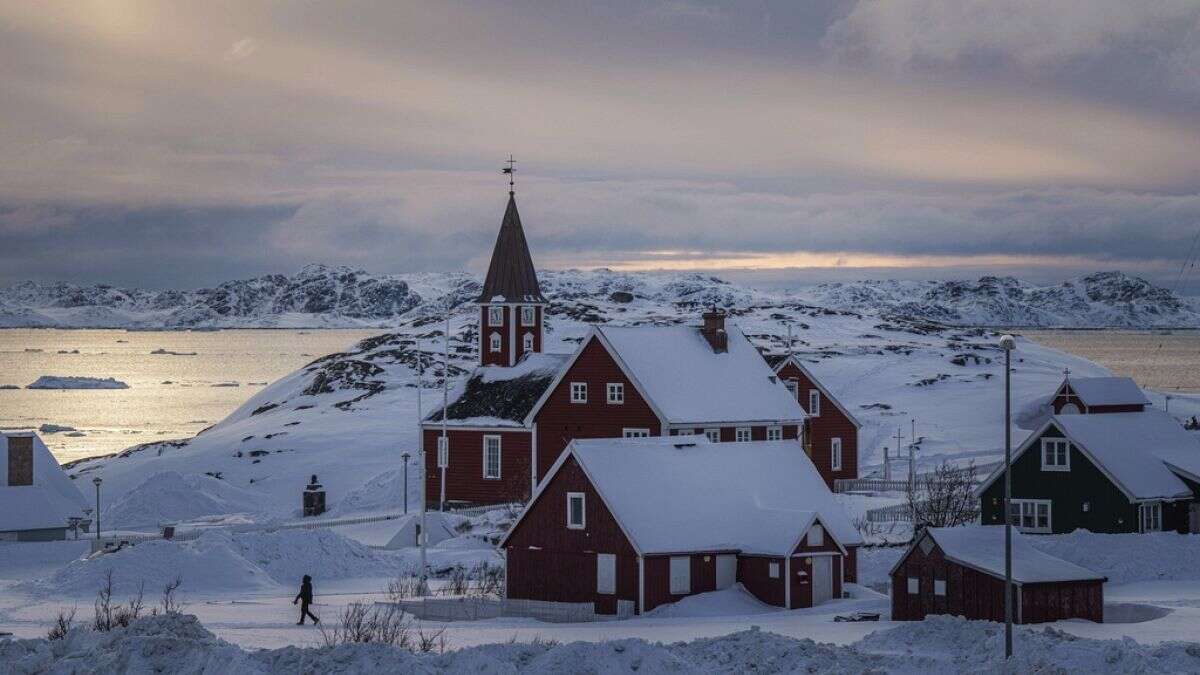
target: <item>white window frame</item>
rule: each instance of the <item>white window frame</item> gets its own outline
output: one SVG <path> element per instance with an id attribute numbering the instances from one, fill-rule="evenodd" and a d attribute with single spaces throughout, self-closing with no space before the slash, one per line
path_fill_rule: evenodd
<path id="1" fill-rule="evenodd" d="M 793 397 L 798 401 L 799 399 L 799 381 L 795 378 L 790 378 L 785 381 L 785 386 Z"/>
<path id="2" fill-rule="evenodd" d="M 1041 499 L 1014 499 L 1010 502 L 1020 515 L 1013 524 L 1020 532 L 1037 533 L 1052 533 L 1053 529 L 1052 524 L 1052 501 Z M 1037 523 L 1041 515 L 1039 512 L 1044 505 L 1046 520 L 1045 526 L 1041 526 Z M 1011 512 L 1008 517 L 1012 517 Z"/>
<path id="3" fill-rule="evenodd" d="M 1148 502 L 1139 504 L 1139 531 L 1144 533 L 1147 532 L 1159 532 L 1163 531 L 1162 517 L 1162 502 Z M 1147 520 L 1150 520 L 1151 527 L 1147 527 Z"/>
<path id="4" fill-rule="evenodd" d="M 606 595 L 611 595 L 615 594 L 616 588 L 616 558 L 615 554 L 607 553 L 597 553 L 597 594 Z M 606 570 L 611 573 L 605 573 Z"/>
<path id="5" fill-rule="evenodd" d="M 621 405 L 625 402 L 624 391 L 624 384 L 610 382 L 606 384 L 606 398 L 607 404 L 616 405 Z"/>
<path id="6" fill-rule="evenodd" d="M 783 430 L 782 426 L 776 425 L 768 426 L 766 432 L 766 440 L 771 441 L 779 441 L 783 439 Z"/>
<path id="7" fill-rule="evenodd" d="M 752 427 L 737 427 L 735 430 L 735 442 L 752 442 Z"/>
<path id="8" fill-rule="evenodd" d="M 820 415 L 820 391 L 817 389 L 809 389 L 809 410 L 807 411 L 809 415 L 815 417 Z"/>
<path id="9" fill-rule="evenodd" d="M 919 578 L 915 577 L 907 577 L 907 591 L 909 595 L 918 595 L 920 591 L 919 588 Z"/>
<path id="10" fill-rule="evenodd" d="M 721 430 L 718 428 L 705 428 L 703 432 L 710 442 L 715 443 L 721 442 Z"/>
<path id="11" fill-rule="evenodd" d="M 815 523 L 809 530 L 806 537 L 807 546 L 812 547 L 820 547 L 824 546 L 824 529 L 819 523 Z"/>
<path id="12" fill-rule="evenodd" d="M 669 558 L 669 592 L 673 595 L 687 595 L 691 593 L 690 574 L 690 556 L 673 556 Z"/>
<path id="13" fill-rule="evenodd" d="M 482 442 L 483 468 L 483 478 L 490 480 L 497 480 L 501 479 L 502 454 L 502 437 L 499 435 L 490 435 L 483 435 Z M 488 459 L 489 451 L 489 441 L 495 440 L 495 454 L 496 458 L 495 467 L 495 475 L 489 475 L 489 463 Z"/>
<path id="14" fill-rule="evenodd" d="M 586 529 L 586 497 L 585 493 L 579 492 L 568 492 L 566 502 L 567 511 L 566 516 L 567 529 L 581 530 Z M 580 522 L 576 523 L 572 523 L 572 502 L 577 499 L 580 503 Z"/>
<path id="15" fill-rule="evenodd" d="M 523 351 L 530 352 L 534 350 L 534 337 L 533 333 L 525 333 L 523 337 Z"/>
<path id="16" fill-rule="evenodd" d="M 490 334 L 489 345 L 489 350 L 493 353 L 498 353 L 502 351 L 503 343 L 503 338 L 499 332 L 493 332 Z"/>
<path id="17" fill-rule="evenodd" d="M 769 562 L 768 567 L 768 572 L 769 578 L 776 579 L 780 578 L 780 564 L 777 562 Z"/>
<path id="18" fill-rule="evenodd" d="M 946 596 L 946 580 L 942 579 L 934 579 L 934 595 L 943 597 Z"/>
<path id="19" fill-rule="evenodd" d="M 534 306 L 521 306 L 521 326 L 532 326 L 536 325 L 536 310 Z"/>
<path id="20" fill-rule="evenodd" d="M 570 382 L 570 402 L 574 404 L 587 404 L 587 382 Z"/>
<path id="21" fill-rule="evenodd" d="M 1065 438 L 1042 438 L 1041 443 L 1041 471 L 1053 471 L 1070 472 L 1070 442 Z M 1061 462 L 1057 461 L 1060 459 L 1059 453 L 1061 449 Z"/>
<path id="22" fill-rule="evenodd" d="M 842 439 L 839 437 L 835 437 L 831 439 L 830 452 L 831 450 L 831 470 L 838 471 L 842 469 L 843 463 L 843 452 Z"/>
<path id="23" fill-rule="evenodd" d="M 647 428 L 622 428 L 622 438 L 648 438 L 650 435 L 650 430 Z"/>
<path id="24" fill-rule="evenodd" d="M 502 326 L 504 322 L 504 306 L 488 306 L 488 326 Z"/>
<path id="25" fill-rule="evenodd" d="M 448 436 L 437 436 L 437 468 L 447 468 L 449 465 L 449 451 Z"/>

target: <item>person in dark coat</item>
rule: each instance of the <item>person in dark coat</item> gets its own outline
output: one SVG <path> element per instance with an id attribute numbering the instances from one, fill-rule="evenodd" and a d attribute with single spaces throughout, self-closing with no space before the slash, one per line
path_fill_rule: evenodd
<path id="1" fill-rule="evenodd" d="M 319 624 L 319 619 L 310 612 L 309 607 L 313 600 L 312 578 L 308 575 L 304 575 L 299 593 L 293 601 L 294 606 L 298 601 L 300 604 L 300 619 L 296 625 L 304 625 L 305 616 L 310 617 L 314 625 Z"/>

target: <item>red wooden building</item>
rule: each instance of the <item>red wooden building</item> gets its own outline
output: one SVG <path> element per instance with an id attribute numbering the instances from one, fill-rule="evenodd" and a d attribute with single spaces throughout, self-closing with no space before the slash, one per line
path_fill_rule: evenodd
<path id="1" fill-rule="evenodd" d="M 892 620 L 920 620 L 931 614 L 949 614 L 977 620 L 1004 621 L 1004 526 L 978 526 L 954 528 L 928 528 L 921 533 L 891 571 Z M 1024 539 L 1024 535 L 1013 532 L 1014 622 L 1024 624 L 1079 618 L 1103 622 L 1103 576 L 1074 564 L 1038 551 Z"/>
<path id="2" fill-rule="evenodd" d="M 807 607 L 840 597 L 852 550 L 863 542 L 811 462 L 794 441 L 747 442 L 737 453 L 699 436 L 684 438 L 576 440 L 559 456 L 527 507 L 501 543 L 507 562 L 506 597 L 557 602 L 593 602 L 598 613 L 616 613 L 623 608 L 641 613 L 690 595 L 727 588 L 738 583 L 763 602 L 787 608 Z"/>
<path id="3" fill-rule="evenodd" d="M 781 355 L 765 354 L 764 358 L 780 380 L 795 397 L 808 416 L 806 427 L 805 441 L 806 450 L 831 488 L 835 479 L 858 479 L 858 437 L 861 424 L 853 415 L 812 373 L 796 355 Z"/>
<path id="4" fill-rule="evenodd" d="M 1053 396 L 1050 405 L 1055 415 L 1068 414 L 1084 414 L 1134 412 L 1142 412 L 1150 402 L 1132 379 L 1127 377 L 1081 377 L 1071 378 L 1068 373 Z"/>

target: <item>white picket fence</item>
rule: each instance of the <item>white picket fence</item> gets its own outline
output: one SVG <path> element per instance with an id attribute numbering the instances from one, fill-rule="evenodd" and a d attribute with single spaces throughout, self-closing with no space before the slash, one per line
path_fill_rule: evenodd
<path id="1" fill-rule="evenodd" d="M 635 614 L 634 602 L 619 600 L 617 615 L 595 614 L 593 602 L 578 603 L 556 602 L 521 599 L 504 599 L 473 597 L 441 598 L 431 597 L 402 600 L 398 604 L 406 612 L 421 620 L 449 622 L 482 620 L 503 617 L 517 617 L 530 618 L 553 623 L 580 623 L 631 618 Z"/>

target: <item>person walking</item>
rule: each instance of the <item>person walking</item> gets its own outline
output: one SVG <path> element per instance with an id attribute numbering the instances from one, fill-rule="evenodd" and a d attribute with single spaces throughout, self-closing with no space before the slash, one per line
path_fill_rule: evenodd
<path id="1" fill-rule="evenodd" d="M 296 625 L 304 625 L 305 616 L 310 617 L 314 625 L 319 624 L 319 618 L 312 614 L 309 608 L 313 600 L 312 578 L 308 575 L 304 575 L 299 593 L 293 601 L 294 605 L 300 602 L 300 619 Z"/>

